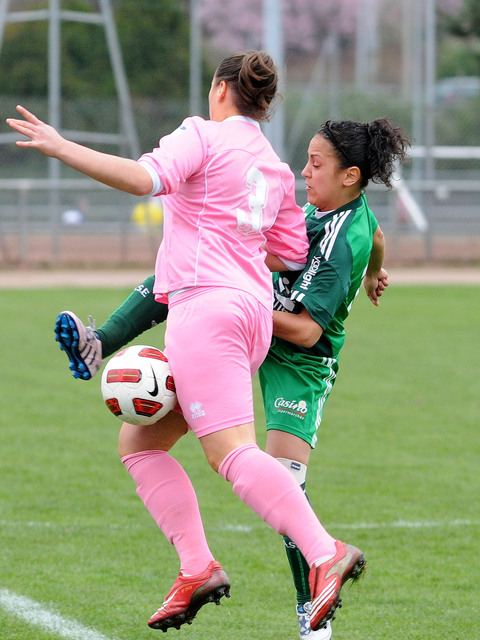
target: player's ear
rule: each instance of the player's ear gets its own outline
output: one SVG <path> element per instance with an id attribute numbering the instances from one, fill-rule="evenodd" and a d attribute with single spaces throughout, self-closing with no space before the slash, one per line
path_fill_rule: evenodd
<path id="1" fill-rule="evenodd" d="M 227 83 L 223 80 L 221 80 L 218 84 L 215 90 L 217 94 L 217 98 L 218 100 L 222 100 L 225 98 L 227 90 Z"/>
<path id="2" fill-rule="evenodd" d="M 344 186 L 349 187 L 353 186 L 360 180 L 361 176 L 361 172 L 358 166 L 351 166 L 346 169 L 344 178 L 343 182 Z"/>

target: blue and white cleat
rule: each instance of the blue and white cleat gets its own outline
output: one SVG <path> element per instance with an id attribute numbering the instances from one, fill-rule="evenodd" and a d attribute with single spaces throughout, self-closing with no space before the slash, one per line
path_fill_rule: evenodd
<path id="1" fill-rule="evenodd" d="M 332 637 L 332 630 L 330 621 L 327 622 L 325 627 L 314 631 L 311 629 L 310 622 L 310 617 L 312 606 L 310 601 L 302 605 L 297 605 L 296 609 L 299 626 L 299 634 L 300 640 L 330 640 Z"/>
<path id="2" fill-rule="evenodd" d="M 90 326 L 85 326 L 83 322 L 73 313 L 69 311 L 63 311 L 57 317 L 54 331 L 61 350 L 63 350 L 68 356 L 70 363 L 69 367 L 74 377 L 78 379 L 88 380 L 96 374 L 102 365 L 102 344 L 98 336 L 95 332 L 92 318 L 89 315 Z"/>

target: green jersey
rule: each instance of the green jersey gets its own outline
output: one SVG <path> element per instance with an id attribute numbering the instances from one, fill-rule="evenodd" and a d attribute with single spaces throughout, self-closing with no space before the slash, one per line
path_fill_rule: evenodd
<path id="1" fill-rule="evenodd" d="M 322 328 L 323 332 L 318 342 L 311 348 L 304 348 L 278 338 L 273 339 L 271 349 L 293 351 L 323 358 L 337 358 L 345 339 L 344 322 L 348 315 L 355 297 L 359 289 L 369 261 L 375 230 L 379 224 L 368 206 L 365 196 L 362 194 L 350 203 L 332 212 L 324 213 L 317 210 L 314 205 L 305 205 L 307 231 L 310 247 L 306 267 L 300 272 L 285 272 L 274 274 L 275 309 L 295 313 L 299 313 L 303 305 L 311 316 Z"/>

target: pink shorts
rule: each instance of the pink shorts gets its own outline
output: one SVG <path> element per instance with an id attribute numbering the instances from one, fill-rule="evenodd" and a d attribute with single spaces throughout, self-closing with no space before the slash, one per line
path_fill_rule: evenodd
<path id="1" fill-rule="evenodd" d="M 251 295 L 240 290 L 218 287 L 200 287 L 178 294 L 170 300 L 165 337 L 166 351 L 175 383 L 179 405 L 188 424 L 199 438 L 224 429 L 254 421 L 252 378 L 266 356 L 270 345 L 273 325 L 272 314 Z"/>

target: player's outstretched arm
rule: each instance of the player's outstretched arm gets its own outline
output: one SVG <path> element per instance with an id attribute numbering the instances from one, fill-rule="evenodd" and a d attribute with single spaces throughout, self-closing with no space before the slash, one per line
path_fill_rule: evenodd
<path id="1" fill-rule="evenodd" d="M 29 139 L 16 141 L 17 146 L 35 149 L 47 156 L 56 158 L 69 166 L 94 179 L 116 189 L 136 195 L 148 195 L 153 188 L 152 179 L 146 170 L 134 160 L 99 152 L 68 140 L 61 136 L 55 128 L 43 122 L 32 113 L 19 104 L 16 109 L 24 119 L 7 118 L 6 122 L 13 129 Z"/>
<path id="2" fill-rule="evenodd" d="M 373 237 L 373 243 L 369 262 L 363 283 L 368 297 L 375 306 L 379 306 L 380 302 L 379 299 L 388 285 L 388 272 L 383 268 L 383 264 L 385 249 L 385 241 L 383 232 L 378 225 Z"/>

